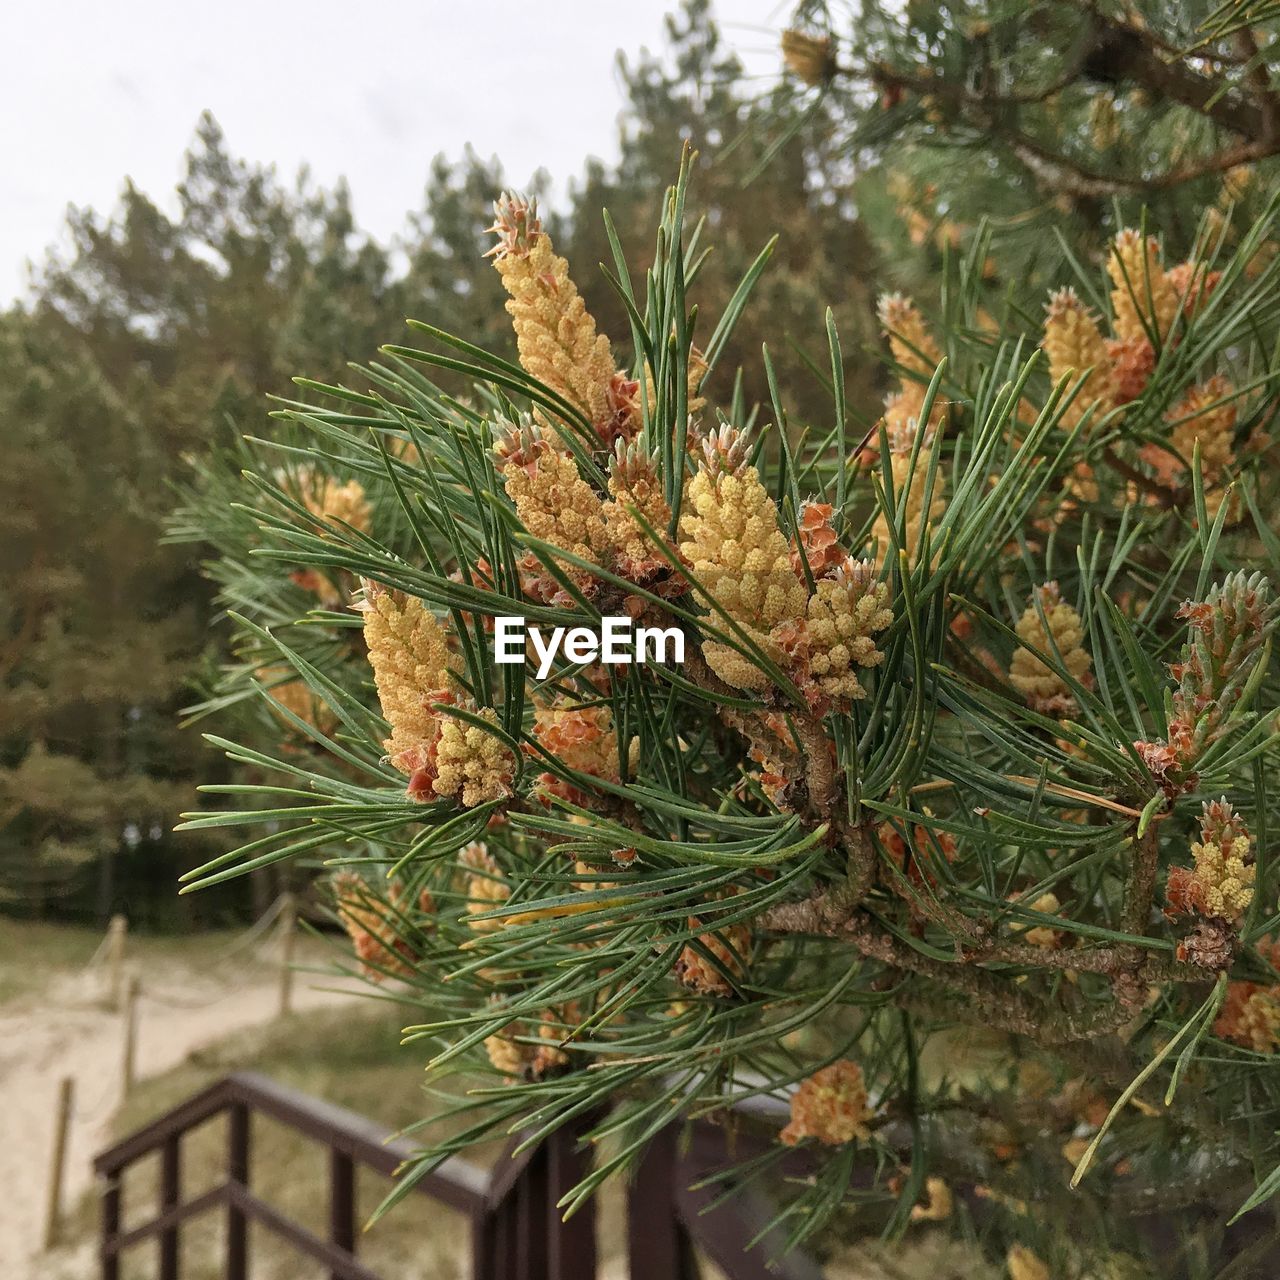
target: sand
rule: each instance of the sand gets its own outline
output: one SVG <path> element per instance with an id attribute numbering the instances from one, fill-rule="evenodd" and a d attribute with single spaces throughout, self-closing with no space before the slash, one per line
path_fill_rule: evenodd
<path id="1" fill-rule="evenodd" d="M 70 1207 L 92 1185 L 91 1157 L 109 1141 L 110 1118 L 120 1100 L 123 1063 L 122 1017 L 103 1001 L 98 973 L 59 980 L 37 998 L 30 995 L 0 1006 L 0 1274 L 7 1280 L 48 1280 L 50 1269 L 35 1255 L 42 1245 L 55 1109 L 61 1079 L 69 1075 L 75 1082 L 75 1107 L 67 1155 L 64 1205 Z M 214 977 L 168 965 L 162 973 L 145 975 L 139 998 L 136 1073 L 139 1078 L 161 1073 L 181 1063 L 190 1054 L 240 1029 L 266 1023 L 279 1014 L 278 981 L 239 983 L 233 973 Z M 295 976 L 292 1007 L 297 1011 L 351 997 L 316 988 L 307 975 Z M 68 1272 L 64 1255 L 58 1274 L 93 1276 L 97 1272 L 89 1254 Z"/>

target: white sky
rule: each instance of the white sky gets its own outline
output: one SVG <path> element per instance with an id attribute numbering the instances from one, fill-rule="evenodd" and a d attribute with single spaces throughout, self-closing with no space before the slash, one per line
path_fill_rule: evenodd
<path id="1" fill-rule="evenodd" d="M 344 175 L 351 183 L 358 225 L 385 240 L 403 227 L 406 211 L 420 207 L 429 160 L 439 151 L 456 158 L 469 141 L 482 156 L 499 155 L 509 180 L 518 185 L 543 165 L 562 191 L 588 154 L 614 159 L 617 115 L 623 102 L 613 54 L 665 49 L 663 17 L 672 6 L 663 0 L 309 0 L 114 0 L 0 0 L 0 307 L 24 289 L 27 269 L 59 235 L 68 203 L 110 211 L 126 175 L 167 209 L 200 112 L 209 107 L 221 123 L 232 155 L 275 164 L 290 179 L 304 161 L 324 186 Z M 758 77 L 778 70 L 776 31 L 791 6 L 783 0 L 717 0 L 716 12 L 725 37 Z"/>

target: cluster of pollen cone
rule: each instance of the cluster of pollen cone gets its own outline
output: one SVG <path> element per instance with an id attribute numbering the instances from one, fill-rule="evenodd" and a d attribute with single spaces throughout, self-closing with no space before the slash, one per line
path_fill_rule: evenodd
<path id="1" fill-rule="evenodd" d="M 540 604 L 572 608 L 580 596 L 611 612 L 672 624 L 661 602 L 675 599 L 700 618 L 694 677 L 710 689 L 759 695 L 761 711 L 722 710 L 722 719 L 746 738 L 766 795 L 780 801 L 797 769 L 794 746 L 772 692 L 779 674 L 799 690 L 810 716 L 846 711 L 867 693 L 862 680 L 885 659 L 876 639 L 894 620 L 882 564 L 852 554 L 840 516 L 816 498 L 802 504 L 788 527 L 754 460 L 752 440 L 731 424 L 702 421 L 705 363 L 695 348 L 689 359 L 687 452 L 674 479 L 662 471 L 652 371 L 622 369 L 542 227 L 534 203 L 506 196 L 497 202 L 492 258 L 506 288 L 521 366 L 544 390 L 532 412 L 492 421 L 494 465 L 508 502 L 531 545 L 518 564 L 522 594 Z M 475 705 L 462 682 L 459 650 L 448 630 L 421 599 L 367 580 L 358 603 L 378 698 L 389 729 L 384 751 L 415 801 L 499 806 L 513 794 L 518 761 L 493 709 Z M 1162 353 L 1213 295 L 1217 276 L 1190 262 L 1165 270 L 1156 240 L 1125 230 L 1112 245 L 1110 334 L 1069 288 L 1051 296 L 1042 343 L 1053 383 L 1070 387 L 1061 427 L 1087 436 L 1119 421 L 1142 394 Z M 878 309 L 900 379 L 879 420 L 886 446 L 867 447 L 853 465 L 881 470 L 877 486 L 891 496 L 870 524 L 870 545 L 910 566 L 947 511 L 947 482 L 942 468 L 925 468 L 954 410 L 943 396 L 927 394 L 943 355 L 911 300 L 889 294 Z M 1229 951 L 1253 891 L 1252 837 L 1224 800 L 1208 806 L 1190 866 L 1174 867 L 1167 884 L 1168 912 L 1193 921 L 1179 955 L 1204 964 Z M 1054 581 L 1036 588 L 1016 624 L 1017 645 L 1003 677 L 1033 712 L 1060 721 L 1071 719 L 1093 684 L 1086 623 Z M 1218 374 L 1192 386 L 1166 414 L 1167 439 L 1134 450 L 1154 485 L 1177 491 L 1196 455 L 1209 501 L 1221 500 L 1234 460 L 1235 396 L 1230 384 Z M 530 734 L 542 753 L 565 768 L 536 775 L 542 795 L 590 809 L 593 797 L 565 775 L 620 783 L 627 771 L 608 702 L 580 703 L 534 690 Z M 842 1144 L 865 1136 L 872 1118 L 859 1067 L 842 1059 L 801 1084 L 783 1140 Z M 335 886 L 339 910 L 364 964 L 379 976 L 412 968 L 401 925 L 430 917 L 431 902 L 409 901 L 398 888 L 376 902 L 358 878 Z M 570 1004 L 510 1025 L 485 1042 L 493 1065 L 510 1078 L 536 1078 L 567 1065 L 566 1044 L 581 1013 Z M 686 988 L 705 996 L 731 996 L 753 941 L 748 924 L 709 927 L 689 916 L 698 943 L 682 951 L 672 973 Z M 497 860 L 480 843 L 466 849 L 456 865 L 474 934 L 495 931 L 510 890 Z M 1280 1043 L 1280 988 L 1233 983 L 1218 1029 L 1243 1044 Z M 1173 716 L 1168 741 L 1133 744 L 1157 775 L 1174 778 L 1191 757 L 1192 716 Z M 367 526 L 368 510 L 350 487 L 320 484 L 306 502 L 317 516 Z M 1246 583 L 1204 606 L 1247 623 L 1256 602 Z M 1193 648 L 1173 708 L 1190 706 L 1208 684 Z M 1083 466 L 1070 478 L 1071 494 L 1091 502 L 1092 472 Z M 1047 926 L 1026 931 L 1027 944 L 1054 947 L 1059 935 Z M 485 588 L 492 575 L 483 561 L 469 568 L 471 582 Z M 1049 893 L 1032 904 L 1041 914 L 1056 915 L 1060 903 Z M 582 677 L 605 688 L 605 676 L 588 668 Z"/>
<path id="2" fill-rule="evenodd" d="M 699 388 L 706 366 L 695 349 L 689 363 L 689 474 L 682 477 L 680 519 L 674 520 L 656 450 L 644 446 L 644 401 L 654 392 L 621 369 L 529 202 L 504 195 L 496 205 L 494 261 L 505 286 L 521 365 L 549 393 L 534 412 L 494 422 L 494 463 L 521 527 L 543 552 L 527 551 L 520 561 L 522 591 L 538 603 L 565 605 L 612 590 L 620 606 L 639 618 L 652 605 L 609 584 L 621 579 L 661 598 L 681 596 L 701 609 L 707 623 L 700 653 L 712 678 L 735 690 L 764 691 L 772 663 L 800 686 L 815 709 L 830 710 L 866 695 L 858 674 L 883 660 L 873 638 L 892 622 L 887 588 L 873 562 L 854 558 L 838 541 L 829 506 L 805 503 L 794 536 L 784 534 L 776 501 L 766 490 L 745 436 L 731 426 L 702 427 Z M 408 778 L 408 794 L 419 800 L 449 799 L 469 808 L 501 799 L 510 792 L 516 761 L 496 732 L 493 710 L 472 705 L 453 674 L 458 661 L 447 631 L 421 599 L 366 581 L 361 601 L 369 659 L 390 735 L 385 745 L 389 761 Z M 617 780 L 620 766 L 609 710 L 538 702 L 533 734 L 559 758 L 568 755 L 577 772 Z M 589 428 L 586 445 L 573 449 L 568 419 Z M 487 565 L 474 566 L 473 581 L 487 583 Z M 571 792 L 547 775 L 547 789 Z"/>

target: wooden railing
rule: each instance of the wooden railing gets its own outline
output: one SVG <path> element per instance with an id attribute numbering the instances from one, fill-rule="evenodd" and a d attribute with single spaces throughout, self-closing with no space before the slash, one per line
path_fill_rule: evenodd
<path id="1" fill-rule="evenodd" d="M 180 1280 L 179 1232 L 185 1220 L 214 1209 L 226 1213 L 226 1280 L 248 1280 L 248 1223 L 257 1222 L 327 1270 L 331 1280 L 380 1280 L 357 1259 L 356 1176 L 360 1166 L 390 1177 L 415 1150 L 366 1118 L 252 1074 L 234 1074 L 222 1080 L 97 1156 L 94 1165 L 101 1187 L 101 1255 L 103 1280 L 119 1280 L 121 1253 L 148 1240 L 158 1240 L 160 1280 Z M 568 1136 L 556 1135 L 534 1151 L 500 1163 L 501 1176 L 495 1178 L 464 1160 L 453 1158 L 418 1182 L 415 1190 L 462 1213 L 469 1219 L 476 1280 L 496 1280 L 509 1274 L 492 1260 L 518 1243 L 533 1256 L 549 1258 L 548 1267 L 533 1273 L 555 1279 L 591 1275 L 594 1270 L 594 1226 L 590 1210 L 562 1223 L 545 1210 L 581 1176 Z M 266 1116 L 327 1147 L 329 1175 L 328 1238 L 323 1240 L 253 1193 L 250 1182 L 253 1115 Z M 227 1115 L 226 1179 L 200 1195 L 184 1202 L 181 1191 L 182 1140 L 189 1131 L 219 1115 Z M 161 1154 L 157 1215 L 140 1225 L 121 1231 L 123 1174 L 131 1164 L 156 1151 Z"/>
<path id="2" fill-rule="evenodd" d="M 104 1280 L 119 1280 L 123 1252 L 153 1240 L 158 1246 L 160 1280 L 181 1280 L 180 1230 L 188 1220 L 213 1210 L 225 1214 L 225 1277 L 247 1280 L 250 1266 L 248 1226 L 254 1222 L 285 1240 L 332 1280 L 382 1280 L 357 1258 L 357 1175 L 360 1167 L 390 1177 L 415 1150 L 368 1119 L 249 1073 L 225 1078 L 99 1155 L 94 1162 L 101 1186 L 101 1273 Z M 764 1192 L 749 1186 L 724 1199 L 716 1172 L 751 1153 L 751 1129 L 776 1126 L 786 1109 L 766 1098 L 736 1105 L 728 1128 L 701 1121 L 656 1135 L 627 1189 L 626 1243 L 631 1280 L 698 1280 L 697 1253 L 707 1256 L 730 1280 L 821 1280 L 821 1268 L 775 1236 L 748 1247 L 777 1210 Z M 591 1123 L 589 1116 L 516 1156 L 514 1139 L 489 1173 L 462 1159 L 451 1159 L 416 1184 L 415 1191 L 460 1212 L 469 1221 L 472 1280 L 590 1280 L 598 1271 L 594 1205 L 589 1203 L 565 1224 L 556 1203 L 585 1175 L 590 1158 L 579 1141 Z M 253 1116 L 266 1116 L 317 1142 L 329 1152 L 328 1238 L 321 1239 L 251 1191 Z M 1169 1278 L 1201 1274 L 1185 1249 L 1187 1230 L 1216 1232 L 1225 1214 L 1192 1205 L 1172 1213 L 1155 1205 L 1131 1219 L 1155 1253 L 1167 1259 Z M 1224 1229 L 1218 1247 L 1231 1277 L 1280 1276 L 1280 1236 L 1267 1212 L 1258 1210 Z M 183 1139 L 190 1131 L 219 1115 L 227 1116 L 225 1179 L 187 1201 L 182 1196 Z M 140 1225 L 122 1231 L 122 1176 L 138 1159 L 159 1153 L 160 1174 L 155 1216 Z M 957 1188 L 971 1218 L 980 1226 L 992 1205 L 973 1189 Z M 775 1177 L 803 1177 L 813 1172 L 801 1154 L 791 1153 L 772 1171 Z M 870 1185 L 874 1168 L 854 1172 L 858 1185 Z"/>
<path id="3" fill-rule="evenodd" d="M 381 1280 L 357 1255 L 356 1184 L 359 1167 L 390 1177 L 415 1150 L 366 1118 L 250 1073 L 228 1076 L 97 1156 L 94 1165 L 101 1187 L 101 1274 L 104 1280 L 119 1280 L 123 1252 L 152 1240 L 158 1243 L 160 1280 L 181 1280 L 180 1232 L 187 1220 L 214 1210 L 226 1214 L 225 1274 L 228 1280 L 249 1280 L 249 1223 L 258 1223 L 315 1263 L 332 1280 Z M 516 1155 L 514 1138 L 489 1173 L 460 1158 L 450 1159 L 415 1184 L 415 1191 L 462 1213 L 469 1223 L 473 1280 L 589 1280 L 597 1271 L 594 1203 L 589 1203 L 565 1223 L 556 1204 L 586 1174 L 590 1158 L 578 1141 L 588 1122 L 560 1129 L 538 1145 Z M 697 1124 L 680 1142 L 672 1129 L 652 1142 L 628 1191 L 627 1243 L 631 1280 L 697 1280 L 696 1245 L 732 1280 L 820 1280 L 821 1271 L 801 1254 L 790 1254 L 771 1270 L 766 1264 L 782 1251 L 768 1238 L 756 1249 L 746 1251 L 770 1209 L 748 1193 L 712 1207 L 719 1193 L 714 1183 L 693 1189 L 727 1161 L 726 1134 L 710 1124 Z M 309 1138 L 328 1150 L 329 1192 L 327 1238 L 322 1239 L 255 1194 L 251 1187 L 253 1116 L 266 1116 Z M 225 1178 L 189 1201 L 182 1194 L 183 1139 L 190 1131 L 221 1114 L 227 1117 Z M 156 1214 L 141 1224 L 122 1230 L 124 1174 L 132 1164 L 158 1151 L 161 1162 Z"/>

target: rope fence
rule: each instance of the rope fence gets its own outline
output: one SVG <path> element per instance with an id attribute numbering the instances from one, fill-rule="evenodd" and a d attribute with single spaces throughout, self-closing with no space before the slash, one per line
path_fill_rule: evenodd
<path id="1" fill-rule="evenodd" d="M 173 1010 L 199 1010 L 232 998 L 236 991 L 223 989 L 206 998 L 183 998 L 144 986 L 142 974 L 128 965 L 128 925 L 125 915 L 113 916 L 101 941 L 77 976 L 95 979 L 98 988 L 93 1002 L 118 1012 L 121 1030 L 119 1079 L 107 1074 L 91 1103 L 85 1103 L 75 1076 L 63 1077 L 57 1090 L 52 1124 L 44 1230 L 44 1248 L 51 1249 L 60 1241 L 65 1214 L 64 1191 L 68 1150 L 73 1125 L 98 1125 L 119 1108 L 132 1092 L 138 1077 L 138 1050 L 144 1030 L 143 1003 Z M 200 962 L 203 972 L 213 971 L 246 952 L 269 946 L 278 966 L 278 1015 L 287 1016 L 293 1008 L 293 975 L 299 904 L 292 893 L 280 894 L 257 921 Z"/>

